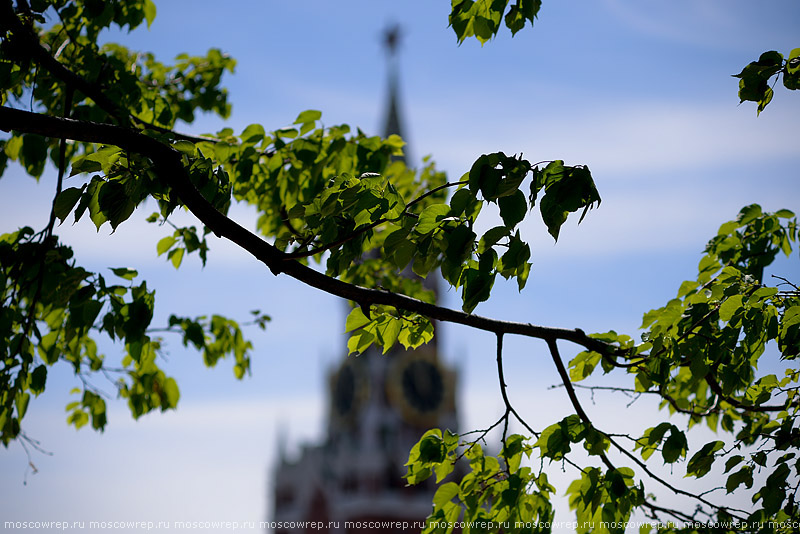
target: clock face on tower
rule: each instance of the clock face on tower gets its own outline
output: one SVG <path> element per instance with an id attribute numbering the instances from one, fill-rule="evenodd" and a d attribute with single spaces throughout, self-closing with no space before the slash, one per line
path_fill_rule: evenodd
<path id="1" fill-rule="evenodd" d="M 389 399 L 407 422 L 420 426 L 435 425 L 439 417 L 447 407 L 452 396 L 452 381 L 449 375 L 443 370 L 435 356 L 428 352 L 417 351 L 400 354 L 392 365 L 387 381 L 387 391 Z"/>
<path id="2" fill-rule="evenodd" d="M 419 359 L 411 361 L 402 368 L 400 380 L 404 398 L 415 409 L 421 412 L 429 412 L 437 410 L 444 398 L 444 381 L 438 366 L 428 361 Z"/>

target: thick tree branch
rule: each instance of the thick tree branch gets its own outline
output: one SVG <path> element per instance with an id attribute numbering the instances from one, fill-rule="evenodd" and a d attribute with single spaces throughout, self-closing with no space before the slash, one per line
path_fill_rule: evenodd
<path id="1" fill-rule="evenodd" d="M 229 239 L 263 263 L 276 275 L 283 273 L 321 291 L 359 303 L 387 305 L 426 316 L 431 319 L 465 325 L 476 329 L 495 333 L 501 339 L 503 334 L 513 334 L 545 340 L 577 414 L 587 425 L 592 424 L 577 398 L 557 349 L 556 340 L 563 339 L 600 353 L 606 353 L 615 350 L 614 346 L 592 338 L 579 329 L 567 329 L 496 320 L 438 306 L 399 294 L 349 284 L 323 274 L 289 258 L 281 251 L 216 210 L 194 187 L 182 162 L 182 155 L 171 147 L 132 129 L 112 125 L 58 118 L 0 106 L 0 129 L 8 131 L 12 130 L 80 141 L 113 145 L 149 158 L 157 175 L 172 189 L 191 212 L 218 236 Z M 646 473 L 676 493 L 696 497 L 671 485 L 651 472 L 645 465 L 609 438 L 612 444 L 638 464 Z M 610 468 L 615 468 L 606 456 L 602 455 L 603 462 Z M 699 497 L 701 502 L 715 508 L 719 508 Z"/>
<path id="2" fill-rule="evenodd" d="M 563 339 L 598 353 L 606 353 L 616 350 L 614 346 L 588 336 L 583 330 L 550 327 L 491 319 L 427 303 L 413 298 L 383 290 L 366 288 L 337 280 L 288 258 L 284 253 L 216 210 L 194 187 L 182 162 L 181 154 L 169 146 L 132 129 L 112 125 L 58 118 L 0 106 L 0 129 L 7 131 L 11 130 L 79 141 L 113 145 L 149 158 L 158 177 L 171 187 L 178 197 L 195 216 L 218 236 L 229 239 L 263 263 L 275 274 L 283 273 L 312 287 L 342 298 L 369 305 L 373 304 L 386 305 L 423 315 L 435 320 L 463 325 L 498 334 L 512 334 L 541 339 Z"/>
<path id="3" fill-rule="evenodd" d="M 57 118 L 0 106 L 0 129 L 7 131 L 13 130 L 80 141 L 107 144 L 146 156 L 152 161 L 156 174 L 169 185 L 191 212 L 218 236 L 229 239 L 263 263 L 276 275 L 283 273 L 321 291 L 365 305 L 374 304 L 387 305 L 426 316 L 434 320 L 459 324 L 498 334 L 498 365 L 502 366 L 502 334 L 513 334 L 545 340 L 574 409 L 583 422 L 593 427 L 591 421 L 578 400 L 557 348 L 556 341 L 561 338 L 602 354 L 615 350 L 614 346 L 592 338 L 579 329 L 567 329 L 496 320 L 430 304 L 399 294 L 349 284 L 323 274 L 293 260 L 270 244 L 219 212 L 198 192 L 191 182 L 182 161 L 182 155 L 170 147 L 135 130 L 112 125 Z M 717 509 L 723 508 L 673 486 L 650 471 L 646 465 L 606 435 L 615 447 L 633 461 L 652 478 L 676 493 L 694 498 L 707 505 Z M 604 453 L 601 458 L 609 469 L 616 468 Z"/>

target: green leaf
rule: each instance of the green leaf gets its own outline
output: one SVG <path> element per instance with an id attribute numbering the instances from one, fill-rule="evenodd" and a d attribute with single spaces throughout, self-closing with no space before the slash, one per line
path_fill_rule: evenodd
<path id="1" fill-rule="evenodd" d="M 360 307 L 355 307 L 348 315 L 346 319 L 345 332 L 350 332 L 358 329 L 363 327 L 371 322 L 364 314 Z"/>
<path id="2" fill-rule="evenodd" d="M 739 86 L 739 92 L 740 102 L 749 101 L 753 101 L 758 103 L 757 112 L 760 114 L 769 103 L 774 95 L 769 81 L 772 76 L 776 75 L 781 71 L 783 64 L 783 56 L 776 51 L 769 51 L 762 54 L 758 61 L 752 62 L 745 67 L 740 73 L 733 76 L 740 79 Z"/>
<path id="3" fill-rule="evenodd" d="M 787 59 L 783 74 L 783 81 L 784 87 L 790 90 L 796 90 L 800 89 L 800 48 L 795 48 L 790 53 Z"/>
<path id="4" fill-rule="evenodd" d="M 262 125 L 258 124 L 251 124 L 243 130 L 241 136 L 242 143 L 254 145 L 260 142 L 264 139 L 266 134 L 264 129 Z"/>
<path id="5" fill-rule="evenodd" d="M 521 240 L 519 230 L 517 230 L 515 234 L 509 239 L 508 248 L 501 258 L 498 270 L 502 276 L 507 279 L 513 276 L 517 276 L 518 287 L 519 291 L 523 290 L 530 272 L 531 264 L 527 262 L 531 255 L 530 246 Z"/>
<path id="6" fill-rule="evenodd" d="M 436 491 L 433 500 L 434 510 L 444 507 L 447 503 L 451 502 L 453 498 L 457 496 L 459 492 L 459 486 L 454 482 L 447 482 L 439 487 Z"/>
<path id="7" fill-rule="evenodd" d="M 15 398 L 15 405 L 17 410 L 18 418 L 21 419 L 25 416 L 30 399 L 30 395 L 27 393 L 19 392 Z"/>
<path id="8" fill-rule="evenodd" d="M 300 113 L 297 118 L 294 122 L 294 124 L 303 124 L 313 122 L 320 120 L 321 116 L 321 112 L 316 110 L 307 110 Z"/>
<path id="9" fill-rule="evenodd" d="M 376 339 L 373 333 L 364 330 L 360 330 L 352 334 L 347 343 L 348 350 L 348 354 L 363 354 Z"/>
<path id="10" fill-rule="evenodd" d="M 481 254 L 489 250 L 498 242 L 503 238 L 508 236 L 510 232 L 509 228 L 505 226 L 497 226 L 486 231 L 479 241 L 477 252 Z"/>
<path id="11" fill-rule="evenodd" d="M 74 425 L 77 430 L 84 426 L 89 422 L 89 416 L 87 413 L 80 410 L 75 410 L 68 416 L 67 420 L 68 424 Z"/>
<path id="12" fill-rule="evenodd" d="M 534 204 L 538 191 L 543 188 L 545 193 L 540 204 L 541 215 L 552 237 L 557 241 L 561 227 L 566 220 L 569 213 L 583 209 L 579 222 L 581 222 L 590 208 L 601 202 L 600 197 L 588 168 L 564 166 L 563 161 L 557 160 L 550 163 L 541 171 L 534 169 L 534 177 L 531 187 L 531 205 Z"/>
<path id="13" fill-rule="evenodd" d="M 31 374 L 31 379 L 30 390 L 37 396 L 43 392 L 45 388 L 46 379 L 47 375 L 47 369 L 45 365 L 38 365 Z"/>
<path id="14" fill-rule="evenodd" d="M 726 322 L 731 320 L 736 313 L 742 308 L 743 299 L 743 295 L 733 295 L 725 300 L 721 305 L 719 311 L 719 315 L 721 320 Z"/>
<path id="15" fill-rule="evenodd" d="M 748 465 L 741 468 L 740 470 L 733 473 L 729 476 L 726 482 L 726 489 L 728 494 L 729 494 L 736 490 L 740 485 L 744 484 L 747 488 L 751 488 L 753 484 L 753 467 Z"/>
<path id="16" fill-rule="evenodd" d="M 54 204 L 54 214 L 63 222 L 72 210 L 80 198 L 86 186 L 79 188 L 69 188 L 62 191 L 56 198 Z"/>
<path id="17" fill-rule="evenodd" d="M 185 250 L 184 248 L 177 248 L 170 251 L 168 255 L 168 258 L 177 270 L 181 265 Z"/>
<path id="18" fill-rule="evenodd" d="M 560 460 L 564 455 L 570 451 L 570 441 L 569 437 L 564 431 L 560 423 L 556 423 L 544 429 L 534 446 L 539 448 L 543 457 L 549 458 L 555 460 Z"/>
<path id="19" fill-rule="evenodd" d="M 115 275 L 127 280 L 132 280 L 139 274 L 136 270 L 125 268 L 111 268 L 111 270 Z"/>
<path id="20" fill-rule="evenodd" d="M 22 137 L 17 135 L 18 136 L 13 136 L 5 142 L 4 149 L 5 154 L 12 160 L 19 160 L 20 152 L 22 148 L 23 141 Z"/>
<path id="21" fill-rule="evenodd" d="M 392 148 L 391 154 L 397 156 L 402 155 L 402 148 L 407 144 L 400 136 L 396 134 L 390 134 L 384 141 L 384 145 Z"/>
<path id="22" fill-rule="evenodd" d="M 173 148 L 178 151 L 191 157 L 196 156 L 197 152 L 196 146 L 191 142 L 183 140 L 180 140 L 173 143 Z"/>
<path id="23" fill-rule="evenodd" d="M 443 442 L 441 436 L 432 434 L 424 437 L 419 443 L 419 458 L 421 462 L 430 463 L 437 463 L 443 461 L 446 456 L 446 450 Z"/>
<path id="24" fill-rule="evenodd" d="M 103 215 L 109 222 L 114 230 L 124 221 L 128 219 L 135 209 L 136 204 L 129 195 L 124 185 L 116 181 L 110 181 L 101 186 L 98 196 L 98 206 Z"/>
<path id="25" fill-rule="evenodd" d="M 176 408 L 180 397 L 179 389 L 176 381 L 172 378 L 167 378 L 162 387 L 163 392 L 162 401 L 162 407 L 165 406 L 169 408 Z"/>
<path id="26" fill-rule="evenodd" d="M 578 354 L 574 359 L 569 362 L 569 374 L 570 378 L 574 383 L 582 380 L 589 376 L 600 361 L 602 356 L 599 353 L 590 351 L 585 351 Z"/>
<path id="27" fill-rule="evenodd" d="M 740 455 L 734 455 L 726 461 L 724 472 L 726 473 L 730 471 L 734 467 L 743 461 L 744 457 Z"/>
<path id="28" fill-rule="evenodd" d="M 144 0 L 144 13 L 147 24 L 148 30 L 156 16 L 156 7 L 152 0 Z"/>
<path id="29" fill-rule="evenodd" d="M 541 0 L 519 0 L 510 8 L 504 19 L 507 27 L 511 32 L 513 36 L 525 26 L 527 20 L 533 25 L 536 16 L 541 6 Z"/>
<path id="30" fill-rule="evenodd" d="M 446 258 L 460 265 L 471 257 L 473 250 L 474 242 L 476 235 L 471 229 L 466 226 L 459 226 L 447 234 L 447 247 L 445 251 Z"/>
<path id="31" fill-rule="evenodd" d="M 684 433 L 679 430 L 675 426 L 671 426 L 670 434 L 666 441 L 662 444 L 662 456 L 666 464 L 667 463 L 675 463 L 680 457 L 685 457 L 688 444 Z"/>
<path id="32" fill-rule="evenodd" d="M 47 140 L 43 137 L 33 134 L 24 134 L 22 138 L 22 146 L 19 155 L 19 159 L 22 164 L 30 175 L 37 178 L 43 173 L 47 158 Z"/>
<path id="33" fill-rule="evenodd" d="M 490 250 L 481 256 L 481 267 L 477 269 L 473 268 L 468 268 L 465 273 L 462 297 L 462 309 L 467 313 L 471 313 L 480 302 L 484 302 L 488 299 L 495 280 L 495 273 L 492 272 L 493 266 L 492 258 L 496 255 Z"/>
<path id="34" fill-rule="evenodd" d="M 420 213 L 418 221 L 415 227 L 415 231 L 422 235 L 428 234 L 438 228 L 444 218 L 447 217 L 450 211 L 450 207 L 446 204 L 434 204 L 427 207 Z"/>
<path id="35" fill-rule="evenodd" d="M 689 461 L 687 467 L 687 476 L 694 476 L 698 478 L 702 477 L 709 472 L 716 458 L 715 453 L 723 448 L 724 442 L 717 440 L 705 444 L 699 451 L 695 453 Z"/>
<path id="36" fill-rule="evenodd" d="M 157 244 L 157 253 L 159 256 L 163 254 L 169 250 L 177 241 L 175 237 L 171 236 L 168 236 L 161 239 Z"/>
<path id="37" fill-rule="evenodd" d="M 394 317 L 388 316 L 385 321 L 377 327 L 377 332 L 379 340 L 383 348 L 383 354 L 386 354 L 394 345 L 397 341 L 401 330 L 401 320 Z"/>
<path id="38" fill-rule="evenodd" d="M 452 8 L 449 17 L 449 22 L 457 37 L 459 44 L 469 37 L 476 37 L 483 44 L 492 38 L 499 29 L 508 0 L 452 0 Z M 537 2 L 525 2 L 525 10 L 521 16 L 526 16 L 530 11 L 530 6 L 535 6 Z"/>
<path id="39" fill-rule="evenodd" d="M 672 428 L 671 424 L 664 422 L 654 427 L 648 428 L 644 433 L 643 437 L 637 440 L 636 448 L 642 447 L 641 455 L 643 459 L 647 460 L 653 453 L 662 440 L 666 432 Z"/>
<path id="40" fill-rule="evenodd" d="M 506 461 L 508 468 L 511 473 L 515 473 L 519 469 L 524 449 L 524 436 L 516 434 L 506 438 L 501 455 Z"/>
<path id="41" fill-rule="evenodd" d="M 498 203 L 500 210 L 500 214 L 507 228 L 512 229 L 523 220 L 527 212 L 528 208 L 524 193 L 517 189 L 512 196 L 504 196 L 498 199 Z"/>

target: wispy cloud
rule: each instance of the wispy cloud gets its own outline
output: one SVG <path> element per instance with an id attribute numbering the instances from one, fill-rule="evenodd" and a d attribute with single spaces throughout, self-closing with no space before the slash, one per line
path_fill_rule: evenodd
<path id="1" fill-rule="evenodd" d="M 523 153 L 533 160 L 559 158 L 573 164 L 585 164 L 611 178 L 635 178 L 644 174 L 684 170 L 692 166 L 727 166 L 796 156 L 798 151 L 794 136 L 795 126 L 800 119 L 800 106 L 788 104 L 757 117 L 753 108 L 745 106 L 737 109 L 727 101 L 724 105 L 708 103 L 692 105 L 668 101 L 612 102 L 587 94 L 582 96 L 571 93 L 548 109 L 515 110 L 513 103 L 498 104 L 492 113 L 480 117 L 453 115 L 431 109 L 420 111 L 419 118 L 430 117 L 420 129 L 425 134 L 420 143 L 433 151 L 435 158 L 454 174 L 465 172 L 477 156 L 490 150 L 502 150 L 508 153 Z M 551 109 L 563 110 L 556 114 Z"/>
<path id="2" fill-rule="evenodd" d="M 788 28 L 782 28 L 767 24 L 754 24 L 752 15 L 764 22 L 780 16 L 781 9 L 765 9 L 761 5 L 743 1 L 717 2 L 698 2 L 690 0 L 684 0 L 661 4 L 619 0 L 606 0 L 602 3 L 614 17 L 625 26 L 642 35 L 675 43 L 701 46 L 711 48 L 746 49 L 754 43 L 760 43 L 785 39 L 789 36 Z M 752 16 L 742 17 L 742 13 L 748 11 Z"/>

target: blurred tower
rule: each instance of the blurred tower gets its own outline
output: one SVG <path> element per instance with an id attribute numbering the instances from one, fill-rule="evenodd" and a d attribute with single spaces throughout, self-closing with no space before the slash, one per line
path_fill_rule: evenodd
<path id="1" fill-rule="evenodd" d="M 439 360 L 435 342 L 414 351 L 407 351 L 398 345 L 385 355 L 373 347 L 359 356 L 344 356 L 340 364 L 329 372 L 327 397 L 328 417 L 326 438 L 322 444 L 304 446 L 298 458 L 290 459 L 282 452 L 275 472 L 274 521 L 283 523 L 287 527 L 276 529 L 277 534 L 312 531 L 299 525 L 303 521 L 323 521 L 324 527 L 313 532 L 368 534 L 398 532 L 395 522 L 421 521 L 430 513 L 435 487 L 432 480 L 417 486 L 408 486 L 402 477 L 410 449 L 427 429 L 438 427 L 457 431 L 456 398 L 456 373 Z M 389 61 L 389 95 L 383 135 L 402 134 L 398 94 L 398 72 L 396 56 L 400 36 L 399 27 L 395 26 L 385 32 L 384 39 Z M 426 279 L 426 287 L 436 290 L 435 277 Z"/>
<path id="2" fill-rule="evenodd" d="M 388 99 L 384 124 L 383 133 L 384 137 L 394 134 L 403 137 L 403 130 L 401 122 L 401 115 L 399 111 L 399 71 L 397 54 L 401 36 L 400 26 L 395 24 L 384 31 L 384 45 L 387 53 L 388 73 L 388 79 L 389 83 L 388 90 Z M 402 159 L 409 159 L 407 152 Z"/>

